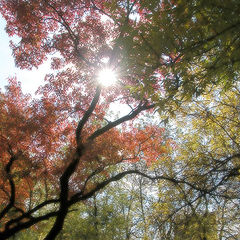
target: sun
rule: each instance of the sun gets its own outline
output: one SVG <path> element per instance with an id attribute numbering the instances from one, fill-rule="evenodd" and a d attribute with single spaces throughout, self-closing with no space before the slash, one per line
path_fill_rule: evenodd
<path id="1" fill-rule="evenodd" d="M 109 68 L 105 68 L 101 70 L 98 74 L 98 79 L 99 83 L 105 87 L 108 87 L 116 83 L 117 79 L 116 73 L 111 69 Z"/>

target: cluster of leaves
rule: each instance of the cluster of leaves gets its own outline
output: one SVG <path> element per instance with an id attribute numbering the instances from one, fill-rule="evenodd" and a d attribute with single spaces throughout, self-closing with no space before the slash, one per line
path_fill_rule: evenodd
<path id="1" fill-rule="evenodd" d="M 91 208 L 86 207 L 89 202 L 93 209 L 96 227 L 90 231 L 88 238 L 100 239 L 117 223 L 120 228 L 108 234 L 130 239 L 130 224 L 135 238 L 156 239 L 156 227 L 160 237 L 168 239 L 188 238 L 191 234 L 198 238 L 216 239 L 216 231 L 206 227 L 211 223 L 218 228 L 218 214 L 208 209 L 226 208 L 239 199 L 239 192 L 235 189 L 239 184 L 239 82 L 239 32 L 238 1 L 232 0 L 227 3 L 216 1 L 146 1 L 126 0 L 102 1 L 94 0 L 54 1 L 0 0 L 0 10 L 7 22 L 6 30 L 10 36 L 19 36 L 20 42 L 10 42 L 16 64 L 20 68 L 31 69 L 38 66 L 51 56 L 53 72 L 45 76 L 45 85 L 38 88 L 39 98 L 35 99 L 22 93 L 20 84 L 14 78 L 10 80 L 5 92 L 0 92 L 0 137 L 1 141 L 0 184 L 0 239 L 6 239 L 29 227 L 43 228 L 45 219 L 53 222 L 47 230 L 45 239 L 55 239 L 62 229 L 68 213 L 74 215 L 74 204 L 86 201 L 84 205 L 80 205 L 82 217 L 75 215 L 76 223 L 81 223 L 81 233 L 86 239 L 86 224 L 92 221 Z M 139 183 L 140 194 L 135 203 L 141 214 L 133 210 L 133 216 L 126 219 L 126 215 L 112 216 L 110 222 L 106 213 L 112 206 L 118 213 L 120 207 L 112 195 L 113 201 L 98 204 L 98 200 L 105 202 L 108 192 L 98 198 L 96 194 L 111 183 L 118 181 L 131 173 L 148 179 L 148 185 L 152 181 L 158 182 L 155 191 L 160 200 L 149 199 L 144 203 L 142 179 Z M 157 113 L 176 114 L 174 125 L 179 129 L 170 137 L 159 124 L 155 124 Z M 117 72 L 118 83 L 110 88 L 105 88 L 96 80 L 99 70 L 107 67 Z M 114 119 L 109 113 L 114 104 L 121 104 L 128 110 L 128 114 Z M 74 237 L 65 228 L 62 237 Z M 97 204 L 101 210 L 100 219 L 96 214 Z M 203 214 L 203 198 L 208 206 Z M 111 225 L 99 227 L 99 221 Z M 221 230 L 226 226 L 223 216 Z M 123 204 L 131 205 L 126 197 Z M 144 208 L 148 208 L 151 214 L 147 214 Z"/>
<path id="2" fill-rule="evenodd" d="M 143 52 L 145 68 L 149 71 L 153 70 L 156 74 L 160 74 L 164 76 L 164 88 L 170 101 L 175 102 L 182 100 L 182 98 L 187 99 L 193 95 L 200 95 L 208 85 L 222 83 L 223 88 L 229 88 L 233 82 L 238 81 L 239 73 L 239 19 L 238 14 L 240 5 L 238 1 L 232 0 L 227 2 L 223 1 L 188 1 L 183 0 L 167 1 L 142 1 L 138 6 L 142 21 L 137 22 L 131 37 L 137 41 L 132 49 L 137 49 L 136 54 L 139 53 L 139 48 L 144 48 Z M 135 54 L 133 59 L 138 59 Z M 176 99 L 172 98 L 176 94 Z"/>
<path id="3" fill-rule="evenodd" d="M 158 236 L 164 239 L 239 239 L 239 206 L 239 178 L 240 170 L 239 159 L 240 144 L 239 133 L 240 124 L 239 105 L 240 93 L 238 85 L 230 90 L 226 91 L 219 87 L 211 89 L 200 97 L 194 98 L 192 103 L 183 104 L 176 115 L 172 129 L 177 145 L 172 154 L 164 156 L 164 163 L 162 159 L 159 163 L 160 171 L 164 171 L 169 176 L 178 176 L 180 181 L 173 184 L 167 181 L 159 183 L 158 199 L 152 206 L 154 210 L 150 218 L 152 223 L 158 226 Z"/>

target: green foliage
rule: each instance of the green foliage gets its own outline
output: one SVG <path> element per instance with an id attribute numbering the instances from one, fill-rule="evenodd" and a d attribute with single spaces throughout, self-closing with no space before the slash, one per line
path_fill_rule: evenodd
<path id="1" fill-rule="evenodd" d="M 192 86 L 195 86 L 195 94 L 202 93 L 207 85 L 214 84 L 221 82 L 227 89 L 233 82 L 237 81 L 239 73 L 239 56 L 238 52 L 239 40 L 239 14 L 238 14 L 240 7 L 239 1 L 232 0 L 230 1 L 186 1 L 177 1 L 177 6 L 173 12 L 173 18 L 174 34 L 179 43 L 175 51 L 181 56 L 179 62 L 175 64 L 173 69 L 176 75 L 178 73 L 181 78 L 183 88 L 186 93 L 191 92 Z"/>
<path id="2" fill-rule="evenodd" d="M 184 239 L 189 240 L 194 240 L 205 239 L 218 240 L 217 232 L 216 219 L 216 215 L 212 213 L 213 214 L 208 214 L 203 216 L 199 215 L 187 216 L 180 216 L 180 219 L 177 220 L 175 224 L 174 233 L 174 240 L 180 240 Z"/>
<path id="3" fill-rule="evenodd" d="M 102 197 L 96 198 L 89 201 L 84 204 L 79 205 L 74 207 L 78 210 L 70 213 L 66 219 L 65 223 L 64 228 L 60 235 L 57 239 L 77 239 L 81 240 L 94 239 L 92 240 L 114 239 L 119 240 L 124 239 L 125 228 L 127 223 L 125 221 L 124 215 L 120 212 L 119 205 L 121 204 L 114 199 L 114 201 L 108 201 L 109 198 L 114 198 L 114 195 L 109 195 L 107 190 Z"/>
<path id="4" fill-rule="evenodd" d="M 145 66 L 146 72 L 153 71 L 162 73 L 164 76 L 164 85 L 169 101 L 175 94 L 179 101 L 183 98 L 187 99 L 195 94 L 197 96 L 203 92 L 207 86 L 214 84 L 222 83 L 225 88 L 229 88 L 239 77 L 239 34 L 240 30 L 239 23 L 239 12 L 240 6 L 239 1 L 234 0 L 228 1 L 204 1 L 206 0 L 194 1 L 180 0 L 178 1 L 164 1 L 160 4 L 159 1 L 144 1 L 140 8 L 146 12 L 143 16 L 146 21 L 139 22 L 130 34 L 135 41 L 131 46 L 129 61 L 135 61 L 141 66 Z M 137 56 L 141 51 L 141 57 Z"/>
<path id="5" fill-rule="evenodd" d="M 184 127 L 182 132 L 179 136 L 179 141 L 183 143 L 178 152 L 179 158 L 186 166 L 184 170 L 186 176 L 193 181 L 198 182 L 198 187 L 209 187 L 215 182 L 219 175 L 216 171 L 222 171 L 223 174 L 239 169 L 239 160 L 240 142 L 239 133 L 240 129 L 239 108 L 239 100 L 240 96 L 239 87 L 235 86 L 234 88 L 228 91 L 224 91 L 220 88 L 214 89 L 203 95 L 197 99 L 191 104 L 182 105 L 176 123 L 179 128 Z M 230 195 L 234 194 L 234 190 L 228 186 L 228 190 Z M 211 172 L 211 176 L 208 176 L 208 172 Z"/>
<path id="6" fill-rule="evenodd" d="M 224 90 L 220 87 L 210 89 L 200 97 L 196 98 L 192 98 L 192 103 L 183 103 L 176 113 L 176 119 L 169 121 L 172 125 L 171 129 L 176 145 L 172 147 L 167 155 L 161 157 L 155 166 L 155 171 L 162 172 L 168 176 L 174 176 L 182 180 L 178 183 L 173 184 L 166 181 L 158 183 L 158 201 L 152 204 L 153 214 L 149 219 L 152 225 L 158 226 L 158 236 L 165 240 L 173 239 L 175 240 L 186 239 L 220 239 L 224 236 L 236 240 L 239 233 L 234 229 L 240 227 L 236 220 L 239 216 L 238 206 L 239 193 L 238 188 L 240 181 L 239 174 L 240 167 L 239 163 L 240 141 L 239 135 L 240 129 L 240 110 L 239 108 L 240 90 L 237 84 L 230 90 Z"/>

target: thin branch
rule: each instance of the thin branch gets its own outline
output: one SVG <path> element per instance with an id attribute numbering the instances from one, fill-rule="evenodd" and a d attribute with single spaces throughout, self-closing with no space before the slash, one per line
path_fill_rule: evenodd
<path id="1" fill-rule="evenodd" d="M 103 169 L 103 167 L 100 167 L 98 168 L 89 175 L 85 181 L 83 186 L 81 190 L 82 194 L 85 190 L 86 186 L 90 179 L 96 175 L 96 174 L 100 173 Z"/>
<path id="2" fill-rule="evenodd" d="M 58 16 L 62 21 L 60 21 L 54 18 L 51 18 L 58 22 L 63 26 L 64 26 L 66 30 L 67 30 L 70 35 L 71 39 L 75 42 L 75 41 L 79 41 L 78 40 L 75 34 L 72 30 L 69 25 L 64 18 L 60 12 L 52 5 L 47 1 L 44 2 L 48 5 L 46 6 L 48 6 L 54 10 L 54 12 L 56 12 Z"/>
<path id="3" fill-rule="evenodd" d="M 231 25 L 227 27 L 221 31 L 216 33 L 216 34 L 209 37 L 203 40 L 197 42 L 193 44 L 190 48 L 191 49 L 197 48 L 197 47 L 201 46 L 201 45 L 211 41 L 215 39 L 223 34 L 224 34 L 229 31 L 239 26 L 240 22 L 236 22 L 236 23 Z M 184 50 L 186 50 L 185 48 Z"/>
<path id="4" fill-rule="evenodd" d="M 91 1 L 91 2 L 93 6 L 92 7 L 93 9 L 98 11 L 104 15 L 108 17 L 112 20 L 113 20 L 113 21 L 116 25 L 120 26 L 120 23 L 118 22 L 113 18 L 112 17 L 111 15 L 107 13 L 102 9 L 96 6 L 95 2 L 92 0 Z"/>
<path id="5" fill-rule="evenodd" d="M 52 8 L 54 12 L 56 12 L 58 16 L 61 20 L 60 20 L 53 18 L 52 19 L 56 21 L 62 25 L 67 31 L 74 44 L 75 52 L 77 53 L 77 57 L 85 62 L 87 65 L 92 66 L 94 65 L 86 59 L 81 53 L 78 48 L 79 40 L 78 38 L 69 25 L 65 19 L 59 11 L 52 5 L 48 3 L 49 2 L 45 0 L 46 4 L 51 8 Z"/>

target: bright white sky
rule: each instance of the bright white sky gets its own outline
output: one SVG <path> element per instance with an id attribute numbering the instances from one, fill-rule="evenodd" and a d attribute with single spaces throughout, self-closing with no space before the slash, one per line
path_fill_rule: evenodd
<path id="1" fill-rule="evenodd" d="M 49 63 L 46 63 L 42 65 L 37 69 L 31 70 L 33 71 L 23 70 L 19 69 L 15 67 L 14 59 L 13 59 L 11 50 L 9 46 L 9 41 L 10 39 L 4 29 L 6 25 L 5 20 L 0 16 L 0 88 L 4 90 L 4 87 L 7 83 L 7 78 L 16 76 L 18 80 L 22 82 L 22 88 L 24 93 L 29 93 L 34 94 L 38 87 L 43 81 L 45 75 L 49 70 Z"/>

